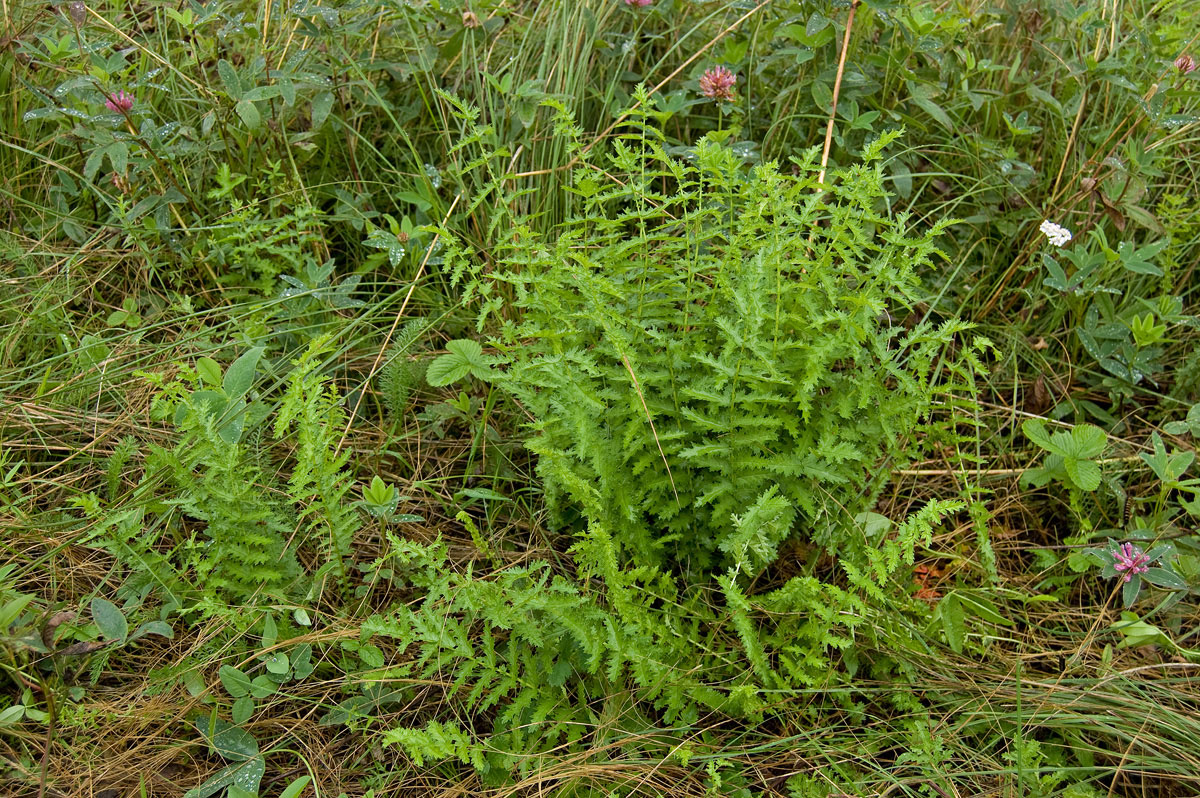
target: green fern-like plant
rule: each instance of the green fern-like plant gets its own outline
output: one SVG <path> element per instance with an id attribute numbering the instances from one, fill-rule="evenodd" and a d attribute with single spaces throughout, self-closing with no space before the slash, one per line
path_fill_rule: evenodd
<path id="1" fill-rule="evenodd" d="M 286 541 L 294 525 L 287 523 L 283 509 L 272 497 L 268 477 L 241 444 L 223 438 L 214 417 L 202 403 L 199 407 L 186 407 L 180 418 L 181 440 L 173 450 L 156 452 L 157 457 L 170 471 L 177 497 L 166 502 L 179 508 L 185 515 L 203 524 L 189 542 L 185 559 L 201 585 L 227 597 L 244 600 L 260 595 L 286 595 L 290 586 L 300 575 L 300 568 Z"/>
<path id="2" fill-rule="evenodd" d="M 865 150 L 865 163 L 836 172 L 827 184 L 818 184 L 814 151 L 803 156 L 788 175 L 769 163 L 747 171 L 729 148 L 703 139 L 689 161 L 667 155 L 659 131 L 642 120 L 616 143 L 602 171 L 629 176 L 621 182 L 601 183 L 590 170 L 578 173 L 573 190 L 585 198 L 584 212 L 544 239 L 519 222 L 492 280 L 512 293 L 521 318 L 506 322 L 493 342 L 504 358 L 504 371 L 490 376 L 534 417 L 531 440 L 551 507 L 559 512 L 572 504 L 609 528 L 625 560 L 704 573 L 719 572 L 739 561 L 758 571 L 772 560 L 775 545 L 798 531 L 838 555 L 852 538 L 852 518 L 872 503 L 887 471 L 878 464 L 908 458 L 939 388 L 934 367 L 966 324 L 920 320 L 901 326 L 923 296 L 918 271 L 935 257 L 935 239 L 945 222 L 918 234 L 904 216 L 887 215 L 879 155 L 897 133 L 886 134 Z"/>
<path id="3" fill-rule="evenodd" d="M 306 533 L 302 539 L 315 541 L 329 564 L 345 577 L 345 560 L 350 556 L 353 537 L 361 525 L 359 516 L 347 499 L 352 483 L 347 467 L 351 453 L 338 450 L 346 416 L 336 391 L 319 371 L 320 358 L 327 342 L 320 338 L 297 360 L 287 379 L 287 385 L 274 422 L 274 434 L 277 439 L 286 437 L 296 442 L 295 461 L 288 484 L 288 495 L 298 506 L 298 515 Z"/>
<path id="4" fill-rule="evenodd" d="M 385 361 L 379 372 L 378 389 L 385 407 L 394 420 L 402 417 L 414 390 L 422 384 L 428 362 L 413 357 L 414 351 L 418 349 L 421 339 L 428 329 L 428 321 L 422 317 L 416 317 L 409 320 L 400 328 L 385 355 Z"/>

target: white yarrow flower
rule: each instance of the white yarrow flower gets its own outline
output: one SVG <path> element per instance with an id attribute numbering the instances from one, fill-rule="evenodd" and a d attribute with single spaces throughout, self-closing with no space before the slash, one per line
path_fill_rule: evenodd
<path id="1" fill-rule="evenodd" d="M 1045 219 L 1040 226 L 1040 231 L 1046 235 L 1052 245 L 1060 247 L 1064 246 L 1067 242 L 1071 241 L 1073 237 L 1071 231 L 1064 227 Z"/>

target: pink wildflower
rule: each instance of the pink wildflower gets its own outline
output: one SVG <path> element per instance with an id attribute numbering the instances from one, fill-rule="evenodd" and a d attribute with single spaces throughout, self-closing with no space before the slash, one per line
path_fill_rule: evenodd
<path id="1" fill-rule="evenodd" d="M 718 101 L 728 101 L 734 98 L 732 88 L 737 80 L 736 75 L 723 66 L 716 66 L 705 71 L 699 81 L 701 91 L 705 96 Z"/>
<path id="2" fill-rule="evenodd" d="M 1113 554 L 1115 560 L 1114 567 L 1120 573 L 1124 573 L 1124 582 L 1131 582 L 1134 575 L 1145 573 L 1149 570 L 1150 558 L 1138 547 L 1128 542 L 1121 545 Z"/>
<path id="3" fill-rule="evenodd" d="M 626 5 L 640 7 L 644 7 L 648 6 L 652 4 L 653 0 L 625 0 Z"/>
<path id="4" fill-rule="evenodd" d="M 1174 65 L 1181 74 L 1186 75 L 1197 69 L 1197 64 L 1191 55 L 1186 54 L 1182 54 L 1175 60 Z"/>
<path id="5" fill-rule="evenodd" d="M 107 97 L 105 104 L 106 108 L 115 113 L 128 113 L 131 109 L 134 103 L 134 97 L 121 90 Z"/>

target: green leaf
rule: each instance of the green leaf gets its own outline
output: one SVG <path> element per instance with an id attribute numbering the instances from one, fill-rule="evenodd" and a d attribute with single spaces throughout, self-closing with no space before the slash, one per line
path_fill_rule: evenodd
<path id="1" fill-rule="evenodd" d="M 1095 462 L 1088 460 L 1077 460 L 1067 456 L 1063 462 L 1065 470 L 1073 483 L 1082 490 L 1090 492 L 1096 490 L 1101 483 L 1101 470 Z"/>
<path id="2" fill-rule="evenodd" d="M 128 622 L 123 612 L 114 604 L 104 599 L 94 598 L 91 604 L 91 614 L 102 636 L 109 641 L 125 642 L 128 633 Z"/>
<path id="3" fill-rule="evenodd" d="M 1141 575 L 1134 575 L 1131 581 L 1124 583 L 1122 591 L 1123 606 L 1130 607 L 1136 600 L 1141 588 Z"/>
<path id="4" fill-rule="evenodd" d="M 1090 424 L 1083 423 L 1075 426 L 1071 431 L 1071 443 L 1067 455 L 1080 459 L 1092 459 L 1103 454 L 1107 441 L 1107 435 L 1099 428 Z"/>
<path id="5" fill-rule="evenodd" d="M 260 127 L 261 123 L 261 116 L 254 102 L 244 99 L 238 101 L 235 106 L 235 110 L 246 126 L 249 130 L 254 131 Z"/>
<path id="6" fill-rule="evenodd" d="M 279 685 L 265 674 L 255 677 L 252 681 L 249 689 L 251 695 L 255 698 L 260 699 L 264 699 L 275 693 L 278 689 Z"/>
<path id="7" fill-rule="evenodd" d="M 1134 612 L 1126 611 L 1121 613 L 1122 620 L 1112 624 L 1110 628 L 1120 632 L 1124 638 L 1119 647 L 1137 647 L 1147 645 L 1161 645 L 1169 649 L 1175 649 L 1174 642 L 1158 627 L 1141 620 Z"/>
<path id="8" fill-rule="evenodd" d="M 219 59 L 217 66 L 218 72 L 227 93 L 233 100 L 240 100 L 242 96 L 242 85 L 239 77 L 235 69 L 230 62 L 225 59 Z"/>
<path id="9" fill-rule="evenodd" d="M 431 387 L 443 387 L 463 379 L 471 372 L 471 364 L 464 362 L 457 354 L 446 354 L 440 356 L 430 363 L 426 371 L 426 380 Z"/>
<path id="10" fill-rule="evenodd" d="M 252 793 L 257 793 L 258 786 L 265 771 L 265 760 L 260 755 L 244 761 L 229 765 L 219 771 L 207 780 L 204 784 L 185 793 L 184 798 L 208 798 L 220 790 L 232 785 L 236 785 Z M 245 785 L 250 785 L 248 790 Z"/>
<path id="11" fill-rule="evenodd" d="M 0 727 L 16 724 L 24 717 L 26 708 L 24 705 L 17 704 L 9 707 L 0 712 Z"/>
<path id="12" fill-rule="evenodd" d="M 373 505 L 380 506 L 388 504 L 396 493 L 394 487 L 385 482 L 379 475 L 373 477 L 370 485 L 363 488 L 362 492 L 364 500 L 368 503 Z"/>
<path id="13" fill-rule="evenodd" d="M 228 693 L 235 698 L 245 697 L 251 690 L 251 680 L 244 672 L 237 668 L 229 665 L 222 665 L 218 673 L 220 681 Z"/>
<path id="14" fill-rule="evenodd" d="M 176 414 L 175 421 L 176 425 L 181 424 L 186 414 L 189 405 L 195 409 L 205 408 L 206 413 L 210 416 L 219 418 L 225 412 L 228 402 L 223 392 L 216 390 L 201 389 L 193 392 L 186 404 L 181 404 Z"/>
<path id="15" fill-rule="evenodd" d="M 126 171 L 128 164 L 128 160 L 129 148 L 127 143 L 123 141 L 117 141 L 105 148 L 114 171 L 123 175 Z"/>
<path id="16" fill-rule="evenodd" d="M 359 657 L 368 668 L 381 668 L 384 664 L 384 656 L 382 651 L 378 646 L 369 643 L 361 646 L 358 651 Z"/>
<path id="17" fill-rule="evenodd" d="M 30 594 L 21 594 L 6 602 L 0 610 L 0 633 L 6 632 L 24 609 L 35 597 Z"/>
<path id="18" fill-rule="evenodd" d="M 265 615 L 263 622 L 263 630 L 261 638 L 262 647 L 268 649 L 273 647 L 277 641 L 278 635 L 278 631 L 277 624 L 274 619 L 273 614 L 269 613 Z"/>
<path id="19" fill-rule="evenodd" d="M 1013 626 L 1014 622 L 1010 619 L 1003 616 L 991 601 L 980 596 L 955 592 L 958 601 L 975 616 L 991 623 L 1004 626 Z"/>
<path id="20" fill-rule="evenodd" d="M 942 108 L 927 96 L 914 94 L 912 100 L 916 105 L 922 109 L 936 121 L 949 131 L 954 131 L 954 126 L 950 118 Z"/>
<path id="21" fill-rule="evenodd" d="M 230 401 L 243 397 L 252 386 L 257 365 L 264 351 L 264 347 L 253 347 L 242 355 L 230 365 L 225 374 L 222 384 L 225 393 Z"/>
<path id="22" fill-rule="evenodd" d="M 242 98 L 246 101 L 255 102 L 272 99 L 280 95 L 280 87 L 273 85 L 268 85 L 264 86 L 258 86 L 247 90 Z"/>
<path id="23" fill-rule="evenodd" d="M 228 761 L 241 761 L 250 759 L 259 754 L 259 747 L 257 742 L 249 732 L 239 727 L 218 720 L 218 729 L 208 742 L 214 751 Z"/>
<path id="24" fill-rule="evenodd" d="M 1149 569 L 1146 573 L 1142 575 L 1147 581 L 1159 587 L 1174 590 L 1184 590 L 1188 588 L 1188 583 L 1182 578 L 1171 570 L 1159 567 L 1154 567 Z"/>
<path id="25" fill-rule="evenodd" d="M 265 662 L 265 666 L 268 672 L 278 675 L 286 674 L 290 669 L 290 664 L 287 655 L 282 652 L 276 652 L 269 656 Z"/>
<path id="26" fill-rule="evenodd" d="M 164 621 L 155 620 L 141 624 L 129 637 L 129 642 L 150 635 L 162 636 L 168 639 L 173 639 L 174 631 L 172 627 Z"/>
<path id="27" fill-rule="evenodd" d="M 238 443 L 242 435 L 247 415 L 245 399 L 238 399 L 230 404 L 221 414 L 223 420 L 217 430 L 219 435 L 223 440 L 232 445 Z"/>
<path id="28" fill-rule="evenodd" d="M 248 694 L 237 699 L 234 703 L 232 707 L 231 717 L 233 722 L 238 725 L 244 724 L 252 715 L 255 705 L 254 699 Z"/>
<path id="29" fill-rule="evenodd" d="M 283 100 L 285 107 L 291 108 L 295 103 L 296 95 L 294 83 L 290 78 L 280 77 L 278 83 L 280 94 Z"/>
<path id="30" fill-rule="evenodd" d="M 447 343 L 448 354 L 441 356 L 433 361 L 427 370 L 426 379 L 432 387 L 441 387 L 462 379 L 469 374 L 484 380 L 490 379 L 491 371 L 489 359 L 483 355 L 482 347 L 478 342 L 468 339 L 456 339 Z"/>
<path id="31" fill-rule="evenodd" d="M 312 661 L 311 656 L 311 644 L 304 643 L 295 647 L 290 656 L 293 670 L 293 678 L 297 680 L 302 680 L 306 678 L 315 670 L 315 665 Z"/>
<path id="32" fill-rule="evenodd" d="M 311 127 L 314 131 L 319 129 L 324 123 L 331 111 L 334 99 L 332 92 L 326 91 L 315 96 L 312 101 L 311 112 Z"/>
<path id="33" fill-rule="evenodd" d="M 1045 422 L 1040 419 L 1028 419 L 1022 425 L 1022 431 L 1028 439 L 1041 448 L 1055 454 L 1063 454 L 1051 439 L 1050 435 L 1045 431 Z"/>
<path id="34" fill-rule="evenodd" d="M 217 386 L 221 384 L 222 380 L 222 373 L 219 364 L 211 358 L 207 357 L 201 357 L 196 364 L 197 371 L 203 383 L 210 386 Z"/>
<path id="35" fill-rule="evenodd" d="M 1154 432 L 1151 439 L 1154 454 L 1139 453 L 1139 457 L 1150 466 L 1160 481 L 1167 482 L 1171 480 L 1170 459 L 1167 454 L 1162 440 L 1158 433 Z"/>
<path id="36" fill-rule="evenodd" d="M 93 181 L 103 162 L 105 152 L 103 148 L 96 148 L 90 153 L 85 162 L 83 175 L 89 181 Z"/>
<path id="37" fill-rule="evenodd" d="M 448 351 L 458 356 L 465 362 L 473 366 L 486 366 L 487 364 L 483 357 L 482 348 L 480 344 L 476 341 L 468 339 L 456 339 L 447 343 L 446 347 Z"/>
<path id="38" fill-rule="evenodd" d="M 956 593 L 951 593 L 941 600 L 938 606 L 940 612 L 944 634 L 951 649 L 956 653 L 962 653 L 965 641 L 965 613 Z"/>
<path id="39" fill-rule="evenodd" d="M 311 780 L 310 776 L 306 775 L 298 778 L 285 788 L 280 794 L 279 798 L 298 798 L 301 793 Z"/>

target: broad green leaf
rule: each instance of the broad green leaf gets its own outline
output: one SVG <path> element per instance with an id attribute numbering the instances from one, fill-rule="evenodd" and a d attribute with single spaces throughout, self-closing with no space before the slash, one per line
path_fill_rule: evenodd
<path id="1" fill-rule="evenodd" d="M 290 669 L 290 665 L 289 660 L 286 654 L 282 652 L 275 652 L 268 657 L 265 661 L 265 666 L 268 672 L 279 675 L 286 674 Z"/>
<path id="2" fill-rule="evenodd" d="M 957 594 L 951 593 L 941 600 L 938 606 L 941 617 L 943 629 L 950 648 L 956 653 L 962 653 L 965 641 L 965 613 L 962 606 L 959 602 Z"/>
<path id="3" fill-rule="evenodd" d="M 333 93 L 329 91 L 325 91 L 315 96 L 312 101 L 311 108 L 311 127 L 314 131 L 318 130 L 322 126 L 329 115 L 334 101 Z"/>
<path id="4" fill-rule="evenodd" d="M 1175 649 L 1173 641 L 1158 627 L 1141 620 L 1134 612 L 1125 611 L 1121 613 L 1122 620 L 1112 624 L 1110 628 L 1120 632 L 1125 639 L 1121 642 L 1120 647 L 1136 647 L 1153 644 L 1161 645 L 1169 649 Z"/>
<path id="5" fill-rule="evenodd" d="M 1153 454 L 1139 453 L 1140 458 L 1150 466 L 1159 480 L 1164 482 L 1169 481 L 1169 460 L 1163 442 L 1157 432 L 1153 432 L 1152 437 Z"/>
<path id="6" fill-rule="evenodd" d="M 1165 568 L 1154 567 L 1149 569 L 1143 576 L 1150 583 L 1163 588 L 1174 590 L 1184 590 L 1188 588 L 1188 583 L 1182 578 L 1172 571 Z"/>
<path id="7" fill-rule="evenodd" d="M 259 753 L 259 746 L 253 736 L 247 731 L 237 726 L 219 721 L 220 725 L 219 729 L 211 738 L 209 742 L 213 750 L 228 761 L 241 761 L 253 758 Z"/>
<path id="8" fill-rule="evenodd" d="M 1140 575 L 1135 575 L 1131 581 L 1123 583 L 1122 594 L 1123 605 L 1126 607 L 1132 606 L 1137 597 L 1140 592 L 1142 579 Z"/>
<path id="9" fill-rule="evenodd" d="M 9 707 L 0 712 L 0 727 L 14 724 L 19 722 L 25 715 L 26 706 L 18 704 Z"/>
<path id="10" fill-rule="evenodd" d="M 1065 470 L 1073 483 L 1079 488 L 1087 492 L 1095 491 L 1101 483 L 1101 471 L 1098 465 L 1090 460 L 1077 460 L 1067 456 L 1064 460 Z"/>
<path id="11" fill-rule="evenodd" d="M 211 358 L 207 357 L 200 357 L 196 364 L 197 371 L 203 383 L 209 386 L 217 386 L 221 384 L 223 379 L 221 370 L 219 364 Z"/>
<path id="12" fill-rule="evenodd" d="M 185 793 L 184 798 L 208 798 L 223 789 L 231 785 L 235 785 L 252 793 L 256 794 L 260 782 L 265 771 L 265 760 L 260 755 L 247 760 L 229 765 L 219 771 L 207 780 L 204 784 Z"/>
<path id="13" fill-rule="evenodd" d="M 277 641 L 278 635 L 278 631 L 277 624 L 272 614 L 269 613 L 264 616 L 261 640 L 263 648 L 270 648 L 274 646 Z"/>
<path id="14" fill-rule="evenodd" d="M 239 442 L 243 433 L 247 416 L 245 399 L 238 399 L 229 406 L 223 413 L 224 420 L 217 430 L 220 437 L 226 442 L 232 445 Z"/>
<path id="15" fill-rule="evenodd" d="M 248 129 L 252 131 L 257 130 L 261 124 L 261 116 L 256 105 L 250 100 L 242 99 L 237 102 L 235 106 L 235 110 Z"/>
<path id="16" fill-rule="evenodd" d="M 280 95 L 281 92 L 279 87 L 275 85 L 267 85 L 265 86 L 257 86 L 246 91 L 243 97 L 244 101 L 254 102 L 272 99 Z"/>
<path id="17" fill-rule="evenodd" d="M 91 604 L 91 614 L 102 636 L 108 641 L 124 642 L 128 634 L 128 622 L 123 612 L 114 604 L 104 599 L 94 598 Z"/>
<path id="18" fill-rule="evenodd" d="M 278 82 L 280 93 L 285 106 L 289 108 L 294 106 L 296 98 L 295 86 L 291 78 L 281 77 Z"/>
<path id="19" fill-rule="evenodd" d="M 437 357 L 428 367 L 426 373 L 426 380 L 431 387 L 442 387 L 464 379 L 471 371 L 470 363 L 463 361 L 457 354 L 448 354 Z"/>
<path id="20" fill-rule="evenodd" d="M 310 644 L 305 643 L 297 646 L 293 650 L 290 656 L 293 672 L 293 678 L 297 680 L 302 680 L 306 678 L 315 670 L 315 665 L 312 661 L 311 655 L 312 651 Z"/>
<path id="21" fill-rule="evenodd" d="M 222 384 L 225 393 L 230 401 L 243 397 L 252 386 L 257 365 L 265 349 L 260 346 L 249 349 L 229 366 L 225 373 Z"/>
<path id="22" fill-rule="evenodd" d="M 217 65 L 218 73 L 226 89 L 226 93 L 234 100 L 240 100 L 242 96 L 242 85 L 239 77 L 235 69 L 230 62 L 224 59 L 220 59 Z"/>
<path id="23" fill-rule="evenodd" d="M 1041 448 L 1055 454 L 1064 454 L 1055 444 L 1045 429 L 1045 422 L 1040 419 L 1028 419 L 1022 425 L 1022 430 L 1026 437 Z"/>
<path id="24" fill-rule="evenodd" d="M 454 494 L 456 498 L 462 497 L 486 500 L 509 502 L 513 501 L 502 494 L 490 489 L 481 487 L 477 488 L 466 488 Z"/>
<path id="25" fill-rule="evenodd" d="M 256 677 L 252 681 L 250 687 L 250 694 L 255 698 L 261 699 L 266 698 L 278 691 L 279 684 L 270 679 L 267 675 L 263 674 Z"/>
<path id="26" fill-rule="evenodd" d="M 255 705 L 254 699 L 248 694 L 237 699 L 232 706 L 231 717 L 233 722 L 238 725 L 242 725 L 249 719 L 253 712 Z"/>
<path id="27" fill-rule="evenodd" d="M 251 690 L 251 680 L 244 672 L 237 668 L 229 665 L 222 665 L 218 673 L 220 681 L 228 693 L 235 698 L 245 697 Z"/>
<path id="28" fill-rule="evenodd" d="M 0 610 L 0 632 L 7 631 L 24 609 L 35 597 L 30 594 L 21 594 L 6 602 Z"/>
<path id="29" fill-rule="evenodd" d="M 486 366 L 487 364 L 483 357 L 482 348 L 478 342 L 470 339 L 456 339 L 448 342 L 446 348 L 448 351 L 457 355 L 463 360 L 473 366 Z"/>
<path id="30" fill-rule="evenodd" d="M 358 652 L 359 657 L 368 668 L 378 668 L 383 667 L 385 660 L 382 650 L 376 645 L 368 643 L 361 646 Z"/>
<path id="31" fill-rule="evenodd" d="M 1090 424 L 1083 423 L 1075 426 L 1071 431 L 1071 439 L 1069 455 L 1079 459 L 1093 459 L 1103 454 L 1107 441 L 1107 435 L 1099 428 Z"/>
<path id="32" fill-rule="evenodd" d="M 173 628 L 167 623 L 163 621 L 155 620 L 141 624 L 129 637 L 129 642 L 145 636 L 152 635 L 161 636 L 169 639 L 173 639 L 174 633 Z"/>

